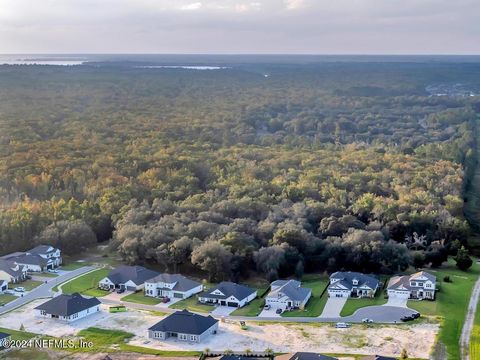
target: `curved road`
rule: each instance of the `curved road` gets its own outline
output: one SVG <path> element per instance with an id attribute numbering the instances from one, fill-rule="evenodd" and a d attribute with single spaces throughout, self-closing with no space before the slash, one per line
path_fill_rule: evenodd
<path id="1" fill-rule="evenodd" d="M 53 293 L 52 288 L 58 285 L 74 278 L 97 268 L 90 266 L 86 266 L 75 270 L 69 271 L 68 273 L 62 274 L 56 277 L 48 278 L 47 282 L 35 288 L 27 293 L 25 293 L 23 297 L 19 297 L 12 301 L 1 307 L 0 308 L 0 315 L 15 309 L 37 299 L 52 297 Z M 21 286 L 21 283 L 18 285 Z"/>
<path id="2" fill-rule="evenodd" d="M 462 331 L 460 339 L 460 346 L 461 356 L 463 360 L 470 360 L 469 352 L 470 348 L 470 343 L 471 335 L 474 323 L 475 314 L 480 297 L 480 277 L 476 282 L 474 287 L 472 293 L 468 307 L 466 317 Z"/>

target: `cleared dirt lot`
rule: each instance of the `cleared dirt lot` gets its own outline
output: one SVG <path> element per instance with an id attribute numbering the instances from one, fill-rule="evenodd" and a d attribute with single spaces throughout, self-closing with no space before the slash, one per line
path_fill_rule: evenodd
<path id="1" fill-rule="evenodd" d="M 358 325 L 348 329 L 336 329 L 327 324 L 277 324 L 248 322 L 249 330 L 241 330 L 239 323 L 220 323 L 219 333 L 210 337 L 207 341 L 199 344 L 173 340 L 161 341 L 147 339 L 147 329 L 163 318 L 147 312 L 134 310 L 124 313 L 110 314 L 105 311 L 69 324 L 49 319 L 41 319 L 33 316 L 32 309 L 43 301 L 37 301 L 0 317 L 0 327 L 10 327 L 15 323 L 18 328 L 22 322 L 27 331 L 55 336 L 75 335 L 82 329 L 94 326 L 102 328 L 128 331 L 136 335 L 130 342 L 131 344 L 165 350 L 203 350 L 207 348 L 213 351 L 222 351 L 226 349 L 237 351 L 251 350 L 260 351 L 270 348 L 277 352 L 309 351 L 331 353 L 384 354 L 382 355 L 398 356 L 403 348 L 408 349 L 409 357 L 427 358 L 433 346 L 438 328 L 438 324 L 396 325 L 376 326 L 370 327 Z"/>

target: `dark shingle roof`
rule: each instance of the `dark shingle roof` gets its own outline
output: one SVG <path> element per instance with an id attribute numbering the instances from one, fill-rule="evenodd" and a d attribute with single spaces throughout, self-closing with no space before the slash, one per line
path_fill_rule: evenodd
<path id="1" fill-rule="evenodd" d="M 266 297 L 277 297 L 282 294 L 292 300 L 297 301 L 302 301 L 306 299 L 311 293 L 311 289 L 301 287 L 301 282 L 294 280 L 278 280 L 271 283 L 272 290 Z"/>
<path id="2" fill-rule="evenodd" d="M 146 281 L 150 283 L 156 283 L 161 282 L 170 284 L 175 283 L 173 290 L 180 291 L 187 291 L 191 289 L 195 288 L 201 285 L 201 283 L 187 278 L 185 276 L 178 274 L 174 274 L 162 273 Z"/>
<path id="3" fill-rule="evenodd" d="M 69 316 L 100 304 L 100 302 L 96 297 L 90 298 L 86 298 L 77 293 L 71 295 L 67 295 L 63 294 L 53 298 L 50 300 L 34 308 L 38 310 L 43 310 L 50 314 L 61 316 Z"/>
<path id="4" fill-rule="evenodd" d="M 159 274 L 154 271 L 145 268 L 141 266 L 127 266 L 123 265 L 118 267 L 111 271 L 107 277 L 112 282 L 115 284 L 123 284 L 131 280 L 133 282 L 137 285 L 141 285 L 147 280 L 151 279 Z"/>
<path id="5" fill-rule="evenodd" d="M 0 332 L 0 340 L 2 340 L 11 336 L 10 334 L 2 332 Z"/>
<path id="6" fill-rule="evenodd" d="M 365 285 L 372 289 L 376 289 L 379 284 L 379 280 L 374 277 L 357 272 L 353 272 L 347 271 L 349 272 L 336 272 L 331 275 L 329 279 L 340 279 L 343 285 L 345 285 L 348 289 L 352 289 L 353 285 L 352 283 L 354 279 L 358 280 L 358 287 Z"/>
<path id="7" fill-rule="evenodd" d="M 20 277 L 23 273 L 22 268 L 23 270 L 24 266 L 18 265 L 12 260 L 8 260 L 0 259 L 0 270 L 2 270 L 9 274 L 10 276 L 15 277 Z M 18 266 L 18 270 L 14 270 L 17 266 Z"/>
<path id="8" fill-rule="evenodd" d="M 43 267 L 47 265 L 48 261 L 48 260 L 45 259 L 38 255 L 33 255 L 26 254 L 22 255 L 10 258 L 9 259 L 21 264 L 36 265 L 42 266 Z"/>
<path id="9" fill-rule="evenodd" d="M 308 352 L 297 352 L 292 355 L 289 360 L 337 360 L 336 358 L 324 355 L 318 353 Z"/>
<path id="10" fill-rule="evenodd" d="M 170 315 L 148 329 L 154 331 L 170 332 L 200 335 L 217 323 L 219 321 L 210 316 L 203 316 L 192 313 L 186 310 L 178 311 Z"/>
<path id="11" fill-rule="evenodd" d="M 43 254 L 50 253 L 56 251 L 56 248 L 50 245 L 39 245 L 35 247 L 28 251 L 26 252 L 33 254 Z"/>
<path id="12" fill-rule="evenodd" d="M 246 298 L 256 291 L 256 290 L 249 287 L 231 282 L 222 282 L 213 288 L 208 290 L 208 291 L 200 296 L 206 297 L 210 297 L 220 299 L 225 299 L 231 296 L 233 296 L 239 300 L 242 300 Z M 216 295 L 211 293 L 217 290 L 221 291 L 225 295 Z"/>

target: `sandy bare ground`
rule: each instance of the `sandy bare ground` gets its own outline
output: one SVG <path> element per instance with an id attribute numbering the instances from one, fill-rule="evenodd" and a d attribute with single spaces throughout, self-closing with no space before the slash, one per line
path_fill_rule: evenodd
<path id="1" fill-rule="evenodd" d="M 106 311 L 106 307 L 99 313 L 69 324 L 53 319 L 44 319 L 34 316 L 33 308 L 45 300 L 33 302 L 0 317 L 0 327 L 18 329 L 22 323 L 27 331 L 59 337 L 75 335 L 81 330 L 92 326 L 109 329 L 122 330 L 136 334 L 129 343 L 136 345 L 164 350 L 203 350 L 207 348 L 213 351 L 222 352 L 227 349 L 242 352 L 248 349 L 255 351 L 263 351 L 268 348 L 278 352 L 308 351 L 326 353 L 365 354 L 382 354 L 388 356 L 398 356 L 403 348 L 408 349 L 409 357 L 427 358 L 433 346 L 438 329 L 438 324 L 397 325 L 371 326 L 357 325 L 347 329 L 336 329 L 328 324 L 276 324 L 247 322 L 248 330 L 242 330 L 237 322 L 220 323 L 219 332 L 201 344 L 184 342 L 171 339 L 161 341 L 148 339 L 147 329 L 164 317 L 144 311 L 133 310 L 123 313 L 111 314 Z"/>

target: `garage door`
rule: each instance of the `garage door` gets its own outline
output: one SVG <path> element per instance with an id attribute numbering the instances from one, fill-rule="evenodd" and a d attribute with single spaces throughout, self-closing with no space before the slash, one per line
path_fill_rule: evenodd
<path id="1" fill-rule="evenodd" d="M 229 302 L 228 301 L 227 306 L 232 307 L 238 307 L 239 304 L 236 302 Z"/>
<path id="2" fill-rule="evenodd" d="M 127 286 L 126 289 L 128 291 L 136 291 L 136 288 L 131 286 Z"/>

